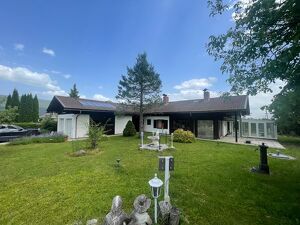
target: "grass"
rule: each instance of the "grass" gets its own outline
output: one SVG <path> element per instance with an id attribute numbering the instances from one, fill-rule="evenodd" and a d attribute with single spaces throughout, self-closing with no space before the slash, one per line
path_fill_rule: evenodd
<path id="1" fill-rule="evenodd" d="M 131 212 L 133 202 L 136 196 L 143 193 L 150 195 L 148 182 L 157 172 L 159 177 L 163 179 L 163 174 L 158 171 L 158 152 L 142 151 L 137 150 L 138 141 L 136 137 L 111 137 L 101 144 L 99 153 L 82 157 L 71 157 L 67 154 L 72 152 L 72 143 L 35 144 L 12 146 L 0 146 L 0 224 L 72 224 L 78 220 L 85 221 L 92 218 L 104 218 L 105 214 L 110 210 L 112 198 L 116 195 L 121 195 L 124 203 L 124 208 L 127 213 Z M 271 176 L 249 173 L 250 168 L 257 165 L 259 160 L 259 152 L 255 151 L 256 147 L 204 141 L 198 141 L 190 144 L 175 143 L 176 150 L 170 150 L 162 153 L 166 155 L 173 155 L 175 160 L 175 171 L 171 173 L 170 188 L 171 202 L 182 210 L 182 224 L 200 225 L 205 224 L 239 224 L 243 225 L 274 224 L 286 225 L 291 224 L 300 224 L 300 147 L 293 145 L 285 151 L 299 160 L 289 161 L 274 159 L 269 160 Z M 121 168 L 115 167 L 117 157 L 121 159 Z"/>

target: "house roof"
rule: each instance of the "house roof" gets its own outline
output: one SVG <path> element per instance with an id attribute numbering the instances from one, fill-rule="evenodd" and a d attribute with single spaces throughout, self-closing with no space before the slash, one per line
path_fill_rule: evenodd
<path id="1" fill-rule="evenodd" d="M 101 101 L 81 98 L 77 99 L 71 97 L 63 96 L 54 96 L 48 107 L 47 111 L 50 112 L 55 109 L 54 103 L 52 102 L 57 101 L 58 101 L 65 111 L 66 110 L 81 110 L 100 111 L 116 111 L 117 107 L 117 103 L 115 103 L 108 101 Z"/>
<path id="2" fill-rule="evenodd" d="M 246 115 L 250 113 L 248 95 L 242 95 L 238 96 L 234 96 L 211 98 L 207 100 L 203 99 L 186 100 L 170 102 L 166 104 L 157 105 L 150 108 L 144 113 L 163 113 L 186 112 L 197 112 L 201 113 L 206 112 L 214 112 L 237 111 L 243 111 Z M 124 107 L 124 104 L 115 103 L 110 101 L 102 101 L 86 99 L 78 98 L 80 99 L 75 99 L 70 97 L 62 96 L 54 96 L 47 110 L 49 112 L 58 112 L 57 108 L 59 103 L 59 107 L 64 111 L 65 110 L 99 111 L 120 112 L 134 113 L 133 107 L 127 106 Z"/>
<path id="3" fill-rule="evenodd" d="M 153 107 L 149 110 L 149 113 L 156 113 L 179 112 L 211 112 L 234 111 L 249 111 L 249 104 L 247 95 L 241 95 L 239 96 L 217 97 L 216 98 L 202 99 L 186 100 L 170 102 L 166 104 Z"/>

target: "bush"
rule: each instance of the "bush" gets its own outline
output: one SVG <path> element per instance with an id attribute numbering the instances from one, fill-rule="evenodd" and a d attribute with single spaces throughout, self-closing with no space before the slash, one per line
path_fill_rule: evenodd
<path id="1" fill-rule="evenodd" d="M 41 124 L 40 123 L 28 122 L 21 122 L 17 123 L 13 123 L 13 124 L 21 127 L 25 129 L 37 129 L 41 127 Z"/>
<path id="2" fill-rule="evenodd" d="M 47 116 L 41 121 L 41 129 L 49 131 L 49 132 L 54 131 L 56 132 L 57 130 L 57 121 L 53 120 L 51 117 Z"/>
<path id="3" fill-rule="evenodd" d="M 182 129 L 178 129 L 174 131 L 174 142 L 189 143 L 191 143 L 195 141 L 195 135 L 190 131 L 185 131 Z"/>
<path id="4" fill-rule="evenodd" d="M 98 124 L 92 120 L 91 119 L 89 126 L 88 136 L 88 140 L 89 148 L 94 149 L 96 149 L 97 148 L 100 141 L 104 135 L 105 131 L 105 128 L 108 121 L 107 121 L 105 125 L 103 126 L 100 124 Z"/>
<path id="5" fill-rule="evenodd" d="M 134 125 L 132 121 L 130 120 L 129 120 L 126 125 L 123 131 L 123 136 L 135 136 L 136 134 L 136 130 Z"/>
<path id="6" fill-rule="evenodd" d="M 23 145 L 35 143 L 58 143 L 63 142 L 66 140 L 67 136 L 62 134 L 56 133 L 52 135 L 43 135 L 27 137 L 23 137 L 14 139 L 9 142 L 9 145 Z"/>

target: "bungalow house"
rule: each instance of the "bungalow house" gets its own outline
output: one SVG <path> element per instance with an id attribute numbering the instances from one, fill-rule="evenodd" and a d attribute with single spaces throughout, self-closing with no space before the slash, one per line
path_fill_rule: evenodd
<path id="1" fill-rule="evenodd" d="M 200 99 L 177 101 L 171 102 L 166 94 L 163 97 L 163 103 L 152 107 L 146 110 L 144 114 L 144 132 L 155 132 L 157 131 L 169 134 L 180 128 L 192 131 L 197 138 L 218 139 L 225 136 L 233 136 L 237 140 L 240 136 L 250 137 L 271 138 L 276 139 L 276 126 L 273 121 L 263 120 L 245 120 L 241 117 L 250 114 L 249 103 L 249 99 L 247 95 L 234 96 L 211 98 L 209 91 L 204 91 L 204 99 Z M 79 138 L 87 136 L 88 126 L 91 119 L 98 123 L 107 124 L 106 128 L 108 134 L 122 134 L 126 124 L 130 120 L 135 124 L 137 131 L 139 127 L 139 117 L 137 112 L 131 107 L 116 103 L 108 101 L 101 101 L 85 99 L 76 99 L 64 96 L 54 96 L 46 112 L 58 113 L 58 126 L 57 131 L 65 133 L 71 138 Z"/>

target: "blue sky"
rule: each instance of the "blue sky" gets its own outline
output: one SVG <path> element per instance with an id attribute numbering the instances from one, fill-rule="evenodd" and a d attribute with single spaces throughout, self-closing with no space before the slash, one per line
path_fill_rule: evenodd
<path id="1" fill-rule="evenodd" d="M 210 35 L 224 33 L 233 23 L 229 12 L 224 15 L 210 18 L 206 1 L 163 0 L 93 1 L 0 1 L 0 94 L 8 94 L 15 87 L 22 93 L 30 92 L 37 94 L 40 98 L 49 99 L 55 94 L 66 94 L 75 82 L 82 97 L 114 100 L 121 75 L 126 73 L 126 67 L 134 65 L 137 53 L 147 52 L 149 60 L 161 76 L 163 84 L 163 93 L 169 94 L 171 100 L 202 98 L 202 88 L 210 89 L 213 96 L 230 88 L 226 82 L 227 76 L 219 71 L 220 62 L 216 62 L 206 52 L 205 46 Z"/>

